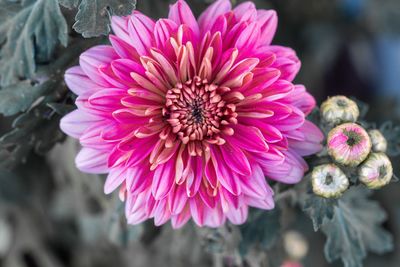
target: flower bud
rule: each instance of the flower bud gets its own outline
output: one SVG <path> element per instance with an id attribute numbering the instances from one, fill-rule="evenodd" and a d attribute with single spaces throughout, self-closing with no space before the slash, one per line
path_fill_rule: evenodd
<path id="1" fill-rule="evenodd" d="M 308 251 L 308 244 L 306 240 L 302 234 L 296 231 L 289 231 L 284 234 L 283 242 L 285 250 L 289 257 L 294 260 L 300 260 L 305 257 Z"/>
<path id="2" fill-rule="evenodd" d="M 346 122 L 353 122 L 357 121 L 360 113 L 357 104 L 352 100 L 344 96 L 336 96 L 328 98 L 325 102 L 322 103 L 321 108 L 321 115 L 323 120 L 328 123 L 333 124 L 338 124 Z"/>
<path id="3" fill-rule="evenodd" d="M 380 131 L 376 129 L 375 129 L 368 131 L 372 144 L 372 150 L 375 152 L 380 152 L 385 153 L 387 149 L 387 141 L 386 139 Z"/>
<path id="4" fill-rule="evenodd" d="M 349 180 L 343 172 L 339 167 L 333 164 L 324 164 L 314 168 L 311 175 L 312 185 L 313 191 L 316 195 L 327 198 L 335 198 L 341 196 L 344 191 L 348 188 L 349 184 Z"/>
<path id="5" fill-rule="evenodd" d="M 333 129 L 329 132 L 327 140 L 328 152 L 331 157 L 337 162 L 343 165 L 354 167 L 357 166 L 367 158 L 371 150 L 372 144 L 369 136 L 365 129 L 359 125 L 354 123 L 346 123 L 338 126 Z"/>
<path id="6" fill-rule="evenodd" d="M 386 154 L 382 153 L 372 153 L 364 163 L 360 167 L 358 172 L 359 180 L 369 188 L 376 189 L 380 188 L 389 183 L 393 176 L 393 171 L 392 164 L 390 160 Z"/>

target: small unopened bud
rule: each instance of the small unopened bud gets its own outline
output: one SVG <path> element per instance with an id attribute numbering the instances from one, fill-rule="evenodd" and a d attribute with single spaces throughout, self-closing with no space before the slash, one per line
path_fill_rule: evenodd
<path id="1" fill-rule="evenodd" d="M 294 260 L 299 260 L 303 259 L 306 255 L 308 251 L 308 244 L 306 240 L 303 235 L 296 231 L 289 231 L 284 234 L 284 236 L 283 241 L 285 250 L 289 257 Z"/>
<path id="2" fill-rule="evenodd" d="M 360 114 L 359 109 L 356 103 L 352 100 L 344 96 L 335 96 L 329 98 L 324 102 L 322 103 L 321 108 L 321 116 L 324 121 L 331 124 L 338 124 L 346 122 L 356 122 Z"/>
<path id="3" fill-rule="evenodd" d="M 380 152 L 385 153 L 387 149 L 387 141 L 386 139 L 380 131 L 376 129 L 375 129 L 368 131 L 368 133 L 371 139 L 372 145 L 372 150 L 375 152 Z"/>
<path id="4" fill-rule="evenodd" d="M 328 152 L 331 157 L 338 163 L 344 165 L 353 167 L 357 166 L 366 159 L 371 151 L 371 141 L 369 136 L 365 129 L 359 125 L 354 123 L 346 123 L 338 126 L 333 129 L 329 132 L 327 140 Z"/>
<path id="5" fill-rule="evenodd" d="M 373 189 L 377 189 L 382 187 L 388 184 L 391 180 L 393 176 L 393 169 L 392 164 L 390 160 L 386 154 L 382 153 L 371 153 L 367 160 L 361 165 L 358 172 L 359 176 L 359 180 L 369 188 Z"/>
<path id="6" fill-rule="evenodd" d="M 313 192 L 317 195 L 322 197 L 329 198 L 336 198 L 342 195 L 343 192 L 348 188 L 349 184 L 349 180 L 343 172 L 339 167 L 333 164 L 324 164 L 314 168 L 311 175 Z"/>

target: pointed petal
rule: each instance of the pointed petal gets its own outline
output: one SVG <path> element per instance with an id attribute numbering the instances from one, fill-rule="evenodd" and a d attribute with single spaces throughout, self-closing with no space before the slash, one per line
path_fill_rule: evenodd
<path id="1" fill-rule="evenodd" d="M 110 172 L 109 171 L 107 163 L 108 157 L 108 153 L 105 151 L 97 150 L 89 148 L 82 148 L 80 152 L 78 154 L 75 160 L 75 165 L 76 163 L 77 168 L 84 172 L 98 174 Z"/>
<path id="2" fill-rule="evenodd" d="M 199 20 L 198 18 L 200 28 L 203 33 L 209 31 L 216 21 L 218 17 L 222 15 L 231 10 L 231 2 L 228 0 L 217 0 L 212 4 L 200 15 Z"/>

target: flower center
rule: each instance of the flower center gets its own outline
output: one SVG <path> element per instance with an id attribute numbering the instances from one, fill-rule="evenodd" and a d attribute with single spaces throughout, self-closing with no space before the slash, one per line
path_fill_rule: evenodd
<path id="1" fill-rule="evenodd" d="M 232 117 L 236 117 L 235 109 L 235 105 L 226 103 L 218 92 L 220 88 L 214 84 L 209 84 L 207 80 L 203 80 L 197 76 L 183 84 L 179 83 L 173 88 L 169 90 L 166 95 L 166 102 L 163 111 L 164 118 L 170 123 L 172 130 L 185 144 L 191 141 L 199 141 L 204 139 L 215 140 L 221 131 L 222 125 L 228 125 Z"/>
<path id="2" fill-rule="evenodd" d="M 336 103 L 337 103 L 337 104 L 340 108 L 344 108 L 348 106 L 348 104 L 345 100 L 341 99 L 338 99 Z"/>
<path id="3" fill-rule="evenodd" d="M 350 131 L 345 130 L 344 133 L 347 137 L 347 141 L 346 142 L 348 146 L 352 147 L 359 144 L 361 141 L 362 137 L 357 132 L 353 131 L 350 130 Z"/>
<path id="4" fill-rule="evenodd" d="M 325 181 L 324 181 L 327 186 L 328 184 L 328 186 L 333 183 L 333 179 L 332 175 L 328 173 L 325 178 Z"/>
<path id="5" fill-rule="evenodd" d="M 387 174 L 387 167 L 385 165 L 381 165 L 379 168 L 379 177 L 377 178 L 381 179 L 385 178 Z"/>

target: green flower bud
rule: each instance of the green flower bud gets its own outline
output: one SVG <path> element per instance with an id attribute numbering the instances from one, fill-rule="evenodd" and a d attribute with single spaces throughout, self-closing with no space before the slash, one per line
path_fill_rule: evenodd
<path id="1" fill-rule="evenodd" d="M 385 153 L 387 149 L 387 141 L 386 139 L 380 131 L 376 129 L 368 131 L 368 133 L 371 139 L 372 145 L 372 150 L 375 152 L 380 152 Z"/>
<path id="2" fill-rule="evenodd" d="M 325 102 L 322 103 L 321 108 L 321 116 L 324 121 L 330 124 L 334 124 L 334 125 L 346 122 L 356 122 L 360 114 L 359 109 L 356 103 L 352 100 L 344 96 L 336 96 L 328 98 Z"/>
<path id="3" fill-rule="evenodd" d="M 324 164 L 314 168 L 311 175 L 312 185 L 313 191 L 316 195 L 327 198 L 336 198 L 342 195 L 343 192 L 348 188 L 349 184 L 349 180 L 343 172 L 339 167 L 333 164 Z"/>
<path id="4" fill-rule="evenodd" d="M 391 180 L 393 176 L 393 169 L 392 164 L 390 160 L 386 154 L 382 153 L 372 153 L 364 163 L 360 167 L 358 171 L 359 180 L 369 188 L 373 189 L 377 189 L 382 187 L 388 184 Z"/>

